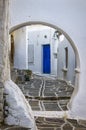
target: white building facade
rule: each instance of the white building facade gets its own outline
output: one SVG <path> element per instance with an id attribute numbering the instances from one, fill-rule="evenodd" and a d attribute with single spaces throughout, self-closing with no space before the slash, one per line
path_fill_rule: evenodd
<path id="1" fill-rule="evenodd" d="M 31 26 L 26 26 L 13 32 L 14 40 L 14 68 L 19 69 L 23 69 L 27 70 L 28 69 L 37 74 L 46 74 L 55 76 L 59 79 L 62 79 L 68 81 L 73 84 L 75 83 L 75 55 L 73 49 L 68 41 L 64 36 L 63 34 L 60 34 L 59 38 L 58 35 L 59 35 L 56 30 L 47 26 L 39 25 L 33 25 Z"/>
<path id="2" fill-rule="evenodd" d="M 56 53 L 57 55 L 58 39 L 59 38 L 55 39 L 54 36 L 55 29 L 48 27 L 39 25 L 37 26 L 28 27 L 28 69 L 31 69 L 33 72 L 42 74 L 46 74 L 57 75 L 57 57 L 55 58 L 54 54 Z"/>
<path id="3" fill-rule="evenodd" d="M 57 55 L 58 39 L 59 38 L 54 38 L 54 35 L 55 29 L 45 26 L 39 25 L 35 25 L 37 26 L 27 26 L 17 30 L 13 32 L 14 40 L 14 68 L 21 69 L 28 69 L 32 70 L 33 73 L 37 73 L 42 74 L 42 73 L 47 74 L 57 75 L 57 57 L 54 55 Z"/>
<path id="4" fill-rule="evenodd" d="M 22 27 L 24 28 L 19 29 L 12 33 L 14 34 L 12 34 L 14 38 L 14 68 L 19 69 L 28 69 L 28 63 L 27 58 L 28 60 L 27 49 L 27 38 L 26 31 L 26 27 Z"/>
<path id="5" fill-rule="evenodd" d="M 75 85 L 75 71 L 76 65 L 75 60 L 76 62 L 75 55 L 74 51 L 70 44 L 66 38 L 63 38 L 65 39 L 61 42 L 59 42 L 57 54 L 58 56 L 57 55 L 58 59 L 57 72 L 58 75 L 56 76 L 60 79 L 66 80 L 67 81 L 71 84 Z"/>

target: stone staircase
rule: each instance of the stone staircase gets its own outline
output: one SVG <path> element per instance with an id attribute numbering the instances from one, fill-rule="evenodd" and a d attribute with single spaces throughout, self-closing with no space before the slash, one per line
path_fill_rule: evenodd
<path id="1" fill-rule="evenodd" d="M 84 120 L 78 120 L 78 121 L 74 119 L 71 119 L 67 118 L 69 119 L 65 118 L 54 118 L 40 117 L 35 117 L 37 128 L 39 130 L 86 130 L 86 121 Z M 2 126 L 4 127 L 0 128 L 0 130 L 32 130 L 30 128 L 26 128 L 15 126 L 10 126 L 12 127 L 6 126 Z"/>
<path id="2" fill-rule="evenodd" d="M 34 112 L 37 111 L 39 112 L 41 110 L 43 111 L 46 110 L 47 114 L 49 110 L 53 111 L 53 110 L 58 111 L 63 111 L 67 110 L 67 104 L 74 89 L 72 86 L 63 81 L 57 80 L 53 80 L 41 77 L 39 77 L 35 76 L 34 78 L 29 81 L 23 82 L 23 83 L 19 81 L 18 84 L 18 85 L 21 89 L 26 97 Z M 86 121 L 84 120 L 78 120 L 78 121 L 75 119 L 70 119 L 66 117 L 62 118 L 56 117 L 51 117 L 53 118 L 47 117 L 35 116 L 35 120 L 38 130 L 86 130 Z M 1 130 L 30 130 L 30 129 L 19 127 L 7 127 L 3 129 Z M 20 78 L 22 76 L 22 72 L 17 73 L 20 74 Z M 55 106 L 56 106 L 56 110 L 55 110 Z M 41 109 L 45 108 L 44 109 L 44 110 Z M 51 95 L 53 94 L 54 96 Z M 22 79 L 21 81 L 23 81 Z"/>
<path id="3" fill-rule="evenodd" d="M 80 121 L 78 121 L 74 119 L 57 118 L 52 118 L 38 117 L 37 119 L 36 117 L 36 122 L 38 129 L 39 130 L 86 130 L 86 120 L 84 124 L 79 122 Z M 83 120 L 82 122 L 84 122 Z"/>

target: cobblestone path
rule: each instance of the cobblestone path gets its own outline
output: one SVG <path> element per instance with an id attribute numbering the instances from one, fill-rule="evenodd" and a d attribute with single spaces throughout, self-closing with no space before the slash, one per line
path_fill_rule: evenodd
<path id="1" fill-rule="evenodd" d="M 52 78 L 42 77 L 34 75 L 33 79 L 27 82 L 22 83 L 24 84 L 18 83 L 19 88 L 20 87 L 24 94 L 31 106 L 33 111 L 37 113 L 37 110 L 39 114 L 39 111 L 42 112 L 42 113 L 46 111 L 49 114 L 48 110 L 49 111 L 62 111 L 67 110 L 67 103 L 68 103 L 72 93 L 73 93 L 74 88 L 66 82 L 64 81 L 59 80 Z M 78 120 L 78 121 L 74 119 L 70 119 L 66 117 L 62 118 L 60 118 L 57 116 L 52 117 L 52 118 L 48 116 L 49 117 L 37 116 L 34 114 L 35 115 L 35 119 L 38 130 L 86 130 L 86 120 Z M 14 127 L 16 126 L 10 128 L 9 126 L 2 126 L 1 130 L 30 130 L 30 129 L 18 127 Z M 7 129 L 8 128 L 10 129 Z"/>
<path id="2" fill-rule="evenodd" d="M 78 121 L 73 119 L 69 119 L 57 118 L 47 118 L 39 117 L 37 118 L 36 119 L 36 123 L 38 127 L 38 130 L 86 130 L 86 122 L 85 120 L 85 124 L 81 123 Z M 84 122 L 83 120 L 82 122 Z"/>
<path id="3" fill-rule="evenodd" d="M 84 120 L 78 120 L 78 121 L 74 119 L 70 119 L 60 118 L 49 118 L 45 117 L 47 118 L 43 117 L 35 117 L 36 123 L 38 130 L 86 130 L 86 121 Z M 15 126 L 2 126 L 4 127 L 0 127 L 0 130 L 30 130 L 32 129 L 26 128 Z"/>
<path id="4" fill-rule="evenodd" d="M 52 78 L 36 76 L 36 74 L 33 79 L 32 79 L 28 82 L 23 83 L 25 84 L 18 84 L 19 88 L 20 87 L 24 94 L 30 104 L 32 108 L 32 110 L 39 111 L 60 111 L 67 110 L 67 103 L 68 103 L 72 93 L 73 93 L 74 87 L 73 89 L 72 85 L 67 84 L 67 82 L 60 80 L 59 80 Z"/>

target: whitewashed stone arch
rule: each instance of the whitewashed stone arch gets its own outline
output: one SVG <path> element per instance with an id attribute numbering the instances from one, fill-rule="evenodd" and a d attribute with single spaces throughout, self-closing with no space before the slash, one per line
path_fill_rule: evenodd
<path id="1" fill-rule="evenodd" d="M 76 46 L 75 49 L 76 50 L 79 52 L 75 55 L 81 59 L 78 62 L 78 58 L 75 59 L 77 59 L 77 63 L 80 63 L 77 65 L 76 74 L 76 78 L 79 78 L 79 72 L 78 68 L 80 68 L 80 78 L 79 82 L 75 83 L 80 87 L 75 87 L 80 89 L 76 89 L 74 93 L 78 92 L 72 96 L 74 97 L 71 104 L 71 113 L 75 116 L 79 116 L 77 117 L 86 119 L 86 79 L 86 28 L 85 30 L 86 24 L 86 1 L 82 0 L 63 0 L 65 1 L 61 0 L 39 0 L 36 1 L 32 0 L 10 0 L 9 6 L 10 4 L 10 21 L 9 26 L 10 24 L 10 29 L 12 29 L 18 25 L 22 24 L 20 23 L 25 23 L 29 21 L 30 23 L 36 21 L 42 21 L 42 23 L 49 23 L 54 27 L 59 27 L 66 32 L 65 34 L 66 37 L 66 33 L 70 36 L 70 37 L 74 42 L 76 44 L 72 44 L 72 46 Z M 77 79 L 76 81 L 78 81 Z M 79 85 L 77 84 L 79 83 Z M 77 55 L 78 54 L 78 56 Z"/>
<path id="2" fill-rule="evenodd" d="M 79 82 L 80 68 L 80 61 L 79 54 L 77 48 L 75 44 L 68 34 L 63 30 L 57 26 L 49 23 L 38 21 L 29 21 L 31 22 L 22 23 L 11 28 L 9 32 L 10 33 L 11 33 L 16 30 L 23 27 L 29 25 L 27 26 L 31 25 L 35 25 L 39 24 L 51 27 L 58 30 L 60 32 L 66 37 L 69 42 L 69 43 L 72 47 L 74 51 L 75 55 L 76 64 L 75 73 L 75 88 L 73 93 L 69 104 L 68 107 L 70 110 L 71 106 L 72 100 L 76 94 L 78 90 L 79 86 Z"/>

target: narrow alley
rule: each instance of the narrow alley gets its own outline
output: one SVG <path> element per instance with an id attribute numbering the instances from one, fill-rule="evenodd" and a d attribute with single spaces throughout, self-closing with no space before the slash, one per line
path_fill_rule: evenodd
<path id="1" fill-rule="evenodd" d="M 86 43 L 85 45 L 86 39 L 86 1 L 84 0 L 40 0 L 35 1 L 33 0 L 0 0 L 0 130 L 86 130 L 86 67 Z"/>
<path id="2" fill-rule="evenodd" d="M 62 111 L 67 110 L 67 103 L 68 103 L 70 98 L 72 94 L 74 89 L 73 86 L 62 80 L 59 80 L 55 78 L 46 76 L 45 77 L 43 76 L 39 76 L 35 75 L 34 74 L 33 79 L 29 80 L 31 81 L 26 82 L 22 83 L 24 84 L 18 83 L 19 88 L 20 87 L 24 94 L 30 104 L 32 108 L 32 110 L 37 111 Z"/>
<path id="3" fill-rule="evenodd" d="M 62 80 L 58 80 L 58 79 L 53 77 L 47 76 L 33 75 L 33 79 L 29 79 L 31 80 L 23 83 L 24 84 L 18 83 L 19 88 L 20 87 L 24 94 L 30 104 L 33 111 L 37 113 L 37 111 L 44 111 L 49 114 L 46 114 L 46 117 L 40 116 L 36 114 L 35 118 L 36 122 L 36 123 L 38 130 L 86 130 L 86 126 L 85 122 L 81 120 L 79 121 L 78 121 L 74 119 L 69 119 L 66 117 L 60 118 L 55 116 L 51 117 L 49 117 L 50 111 L 56 112 L 63 111 L 67 111 L 67 104 L 69 101 L 74 89 L 72 85 L 67 82 Z M 48 118 L 47 116 L 48 115 Z"/>
<path id="4" fill-rule="evenodd" d="M 63 111 L 63 112 L 67 111 L 67 104 L 69 101 L 74 89 L 72 85 L 67 82 L 62 80 L 58 80 L 57 78 L 49 76 L 47 76 L 33 75 L 33 78 L 28 81 L 23 82 L 19 81 L 17 83 L 20 88 L 24 94 L 26 98 L 31 106 L 32 109 L 34 113 L 34 117 L 36 122 L 37 129 L 40 130 L 86 130 L 86 122 L 83 120 L 69 119 L 71 118 L 66 117 L 66 115 L 63 117 L 59 117 L 58 118 L 57 113 Z M 17 127 L 11 126 L 13 127 L 4 126 L 8 129 L 5 130 L 30 130 L 27 128 L 19 127 L 15 126 Z M 45 115 L 41 115 L 40 112 L 45 112 Z M 51 114 L 52 115 L 49 114 L 53 112 L 53 115 Z M 2 130 L 4 129 L 3 127 Z"/>

